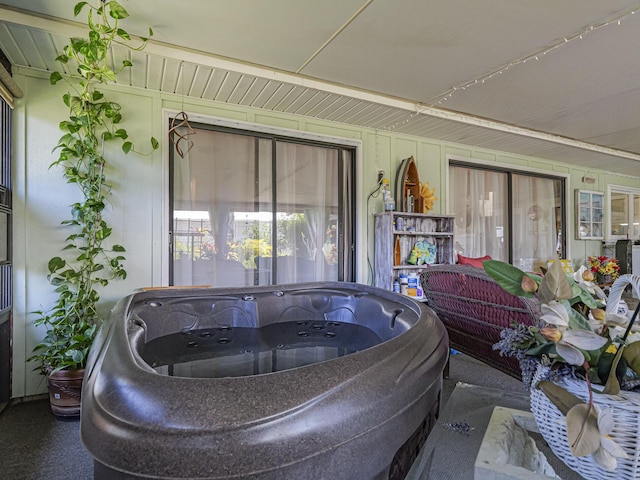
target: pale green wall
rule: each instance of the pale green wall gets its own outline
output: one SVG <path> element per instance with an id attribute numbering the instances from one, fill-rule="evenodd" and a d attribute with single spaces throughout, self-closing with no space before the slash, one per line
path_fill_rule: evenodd
<path id="1" fill-rule="evenodd" d="M 24 97 L 18 100 L 14 114 L 14 184 L 13 193 L 14 215 L 14 356 L 13 397 L 20 397 L 45 392 L 44 380 L 25 361 L 43 334 L 32 325 L 32 311 L 49 307 L 54 299 L 52 288 L 45 279 L 48 258 L 60 254 L 60 245 L 69 232 L 59 224 L 68 217 L 68 206 L 77 199 L 75 187 L 66 185 L 59 171 L 47 169 L 54 157 L 52 150 L 60 135 L 57 124 L 67 113 L 60 99 L 63 89 L 62 84 L 52 88 L 45 73 L 16 67 L 13 76 L 24 92 Z M 382 131 L 376 131 L 304 117 L 195 100 L 143 90 L 110 85 L 106 90 L 124 107 L 125 127 L 140 149 L 151 135 L 164 140 L 162 121 L 163 109 L 185 110 L 192 113 L 358 140 L 362 142 L 359 202 L 358 211 L 361 254 L 358 258 L 358 282 L 369 283 L 367 256 L 373 254 L 372 213 L 382 211 L 381 198 L 376 198 L 368 207 L 365 201 L 375 182 L 377 169 L 383 169 L 393 184 L 396 169 L 403 158 L 413 155 L 417 162 L 420 179 L 436 189 L 437 200 L 434 213 L 446 213 L 446 157 L 452 155 L 480 159 L 487 163 L 507 164 L 570 175 L 569 190 L 587 187 L 580 183 L 586 170 L 538 159 Z M 149 156 L 125 155 L 116 150 L 107 154 L 112 166 L 109 175 L 113 182 L 112 208 L 108 211 L 114 228 L 113 241 L 127 247 L 127 280 L 113 283 L 103 295 L 104 308 L 108 309 L 119 299 L 141 287 L 163 284 L 163 252 L 166 203 L 166 152 L 158 151 Z M 590 170 L 598 182 L 587 189 L 605 191 L 607 183 L 640 186 L 640 179 L 632 179 Z M 600 242 L 570 240 L 573 263 L 580 263 L 587 255 L 599 252 Z M 568 237 L 573 239 L 573 224 Z M 569 206 L 573 212 L 573 194 Z"/>

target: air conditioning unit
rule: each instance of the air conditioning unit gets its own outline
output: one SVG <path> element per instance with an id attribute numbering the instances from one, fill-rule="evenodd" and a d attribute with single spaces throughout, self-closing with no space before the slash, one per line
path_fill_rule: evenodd
<path id="1" fill-rule="evenodd" d="M 620 267 L 619 274 L 628 274 L 632 273 L 633 269 L 633 245 L 631 240 L 618 240 L 615 245 L 615 257 L 618 259 Z"/>

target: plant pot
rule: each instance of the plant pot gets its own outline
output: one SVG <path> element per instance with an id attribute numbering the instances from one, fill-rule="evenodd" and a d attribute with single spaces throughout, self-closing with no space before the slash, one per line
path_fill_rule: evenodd
<path id="1" fill-rule="evenodd" d="M 67 418 L 78 417 L 80 413 L 81 391 L 85 369 L 80 370 L 61 370 L 51 374 L 47 374 L 47 382 L 52 413 L 57 416 Z"/>
<path id="2" fill-rule="evenodd" d="M 597 274 L 597 283 L 600 285 L 609 285 L 613 283 L 613 276 L 609 274 L 610 275 L 604 274 Z"/>

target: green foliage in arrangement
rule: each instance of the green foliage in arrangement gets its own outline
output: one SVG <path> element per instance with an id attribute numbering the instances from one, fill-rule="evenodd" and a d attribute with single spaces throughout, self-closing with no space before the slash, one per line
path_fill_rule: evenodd
<path id="1" fill-rule="evenodd" d="M 121 105 L 107 98 L 97 87 L 116 81 L 118 74 L 133 65 L 130 60 L 125 60 L 114 70 L 109 64 L 109 51 L 115 43 L 140 52 L 146 45 L 148 38 L 140 38 L 138 44 L 132 47 L 132 36 L 120 26 L 120 21 L 129 15 L 118 1 L 98 1 L 98 7 L 84 1 L 75 5 L 74 13 L 77 17 L 86 7 L 87 13 L 88 38 L 71 38 L 56 61 L 72 73 L 54 72 L 49 76 L 52 86 L 62 80 L 68 83 L 70 91 L 61 97 L 70 115 L 59 123 L 63 134 L 54 150 L 58 152 L 58 158 L 49 167 L 60 167 L 68 183 L 77 185 L 83 198 L 71 206 L 71 218 L 61 223 L 72 230 L 63 247 L 67 260 L 57 255 L 48 262 L 48 278 L 58 296 L 53 308 L 34 312 L 37 316 L 35 325 L 46 325 L 46 336 L 36 347 L 30 360 L 39 362 L 39 369 L 43 373 L 84 368 L 88 353 L 101 320 L 97 308 L 100 297 L 98 288 L 106 287 L 112 279 L 126 279 L 126 271 L 123 265 L 125 248 L 116 244 L 107 245 L 113 230 L 104 219 L 103 214 L 111 188 L 106 175 L 105 144 L 119 141 L 124 154 L 135 151 L 126 130 L 119 126 L 123 119 Z M 158 149 L 158 140 L 151 138 L 151 149 Z M 149 28 L 149 37 L 154 33 Z"/>

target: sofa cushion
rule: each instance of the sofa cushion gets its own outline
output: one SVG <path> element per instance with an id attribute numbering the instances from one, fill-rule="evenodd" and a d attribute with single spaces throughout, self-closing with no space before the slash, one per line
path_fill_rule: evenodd
<path id="1" fill-rule="evenodd" d="M 472 266 L 478 268 L 483 268 L 483 261 L 492 259 L 492 257 L 488 255 L 481 257 L 474 258 L 472 257 L 466 257 L 459 254 L 457 256 L 458 260 L 458 264 L 463 265 L 467 265 Z"/>

